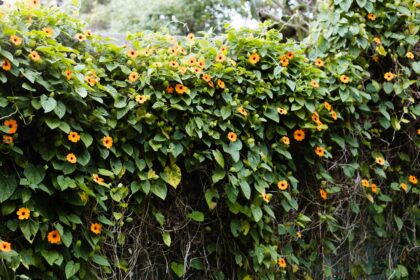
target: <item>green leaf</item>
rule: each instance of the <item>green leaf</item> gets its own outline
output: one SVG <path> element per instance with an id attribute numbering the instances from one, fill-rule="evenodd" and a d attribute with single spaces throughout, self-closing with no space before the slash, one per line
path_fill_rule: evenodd
<path id="1" fill-rule="evenodd" d="M 10 175 L 8 176 L 2 175 L 0 178 L 0 203 L 2 203 L 4 202 L 12 196 L 15 191 L 17 187 L 17 181 L 15 177 Z"/>
<path id="2" fill-rule="evenodd" d="M 171 245 L 171 237 L 169 232 L 163 232 L 162 235 L 163 240 L 165 245 L 168 247 L 172 246 Z"/>
<path id="3" fill-rule="evenodd" d="M 165 184 L 163 182 L 159 181 L 151 185 L 151 192 L 163 200 L 166 198 L 167 192 L 167 188 Z"/>
<path id="4" fill-rule="evenodd" d="M 260 207 L 253 204 L 251 206 L 251 211 L 255 221 L 256 222 L 260 221 L 262 217 L 263 213 L 261 208 Z"/>
<path id="5" fill-rule="evenodd" d="M 397 226 L 399 232 L 400 230 L 401 232 L 401 230 L 403 227 L 403 221 L 398 216 L 394 215 L 394 220 Z"/>
<path id="6" fill-rule="evenodd" d="M 245 197 L 245 198 L 249 200 L 251 195 L 251 189 L 249 185 L 246 181 L 242 180 L 240 183 L 240 186 L 243 193 Z"/>
<path id="7" fill-rule="evenodd" d="M 74 263 L 74 261 L 70 261 L 66 264 L 65 269 L 65 274 L 67 279 L 69 279 L 73 276 L 78 272 L 80 268 L 80 264 L 78 263 Z"/>
<path id="8" fill-rule="evenodd" d="M 31 184 L 37 185 L 41 183 L 43 180 L 46 174 L 44 169 L 40 166 L 35 166 L 31 164 L 29 164 L 29 166 L 24 170 L 24 174 L 25 176 Z"/>
<path id="9" fill-rule="evenodd" d="M 41 250 L 41 254 L 51 267 L 54 264 L 61 264 L 63 260 L 63 256 L 56 251 L 48 250 Z"/>
<path id="10" fill-rule="evenodd" d="M 181 181 L 181 169 L 174 163 L 169 166 L 166 166 L 164 169 L 164 173 L 161 175 L 163 180 L 176 189 L 179 184 Z"/>
<path id="11" fill-rule="evenodd" d="M 182 277 L 183 276 L 185 272 L 184 273 L 184 268 L 183 264 L 182 264 L 175 262 L 171 262 L 171 268 L 178 277 Z"/>
<path id="12" fill-rule="evenodd" d="M 41 105 L 43 108 L 45 113 L 51 112 L 52 111 L 56 108 L 57 104 L 56 100 L 52 97 L 47 97 L 46 95 L 42 95 L 40 101 L 41 101 Z"/>
<path id="13" fill-rule="evenodd" d="M 109 262 L 108 261 L 105 257 L 95 254 L 92 258 L 92 261 L 101 266 L 110 266 Z"/>
<path id="14" fill-rule="evenodd" d="M 224 168 L 225 164 L 224 158 L 222 153 L 217 149 L 215 150 L 213 150 L 212 153 L 217 163 L 223 168 Z"/>
<path id="15" fill-rule="evenodd" d="M 191 219 L 198 222 L 203 222 L 204 220 L 204 214 L 202 212 L 198 211 L 193 211 L 193 212 L 188 214 L 187 216 Z"/>
<path id="16" fill-rule="evenodd" d="M 80 136 L 83 143 L 85 144 L 86 148 L 88 148 L 93 142 L 93 137 L 86 133 L 80 133 Z"/>

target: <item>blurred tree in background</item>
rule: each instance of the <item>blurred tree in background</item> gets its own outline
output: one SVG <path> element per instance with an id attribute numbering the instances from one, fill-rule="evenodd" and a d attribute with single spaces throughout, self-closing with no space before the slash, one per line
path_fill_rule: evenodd
<path id="1" fill-rule="evenodd" d="M 154 31 L 166 29 L 171 33 L 181 35 L 191 32 L 207 31 L 211 29 L 217 33 L 222 32 L 224 24 L 231 21 L 232 17 L 238 15 L 244 19 L 253 19 L 263 22 L 269 20 L 273 22 L 273 28 L 279 28 L 286 38 L 302 38 L 307 34 L 309 22 L 316 12 L 317 0 L 153 0 L 98 0 L 94 1 L 81 0 L 81 13 L 94 29 L 115 32 L 124 32 L 128 26 L 130 30 L 150 30 Z"/>

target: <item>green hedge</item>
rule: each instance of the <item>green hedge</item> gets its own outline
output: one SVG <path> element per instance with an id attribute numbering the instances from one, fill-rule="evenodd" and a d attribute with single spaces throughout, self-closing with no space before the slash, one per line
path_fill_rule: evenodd
<path id="1" fill-rule="evenodd" d="M 416 229 L 419 221 L 419 98 L 416 77 L 420 68 L 415 47 L 418 43 L 419 11 L 414 1 L 335 1 L 324 4 L 311 36 L 299 44 L 292 41 L 282 44 L 282 34 L 266 25 L 257 30 L 232 30 L 216 40 L 208 34 L 177 39 L 168 35 L 143 32 L 129 35 L 127 46 L 119 46 L 89 31 L 82 23 L 57 9 L 22 4 L 2 14 L 0 40 L 0 111 L 2 143 L 0 147 L 0 275 L 7 279 L 121 279 L 131 273 L 135 279 L 169 279 L 183 276 L 216 279 L 315 279 L 334 276 L 359 278 L 384 272 L 390 278 L 415 278 L 419 271 Z"/>

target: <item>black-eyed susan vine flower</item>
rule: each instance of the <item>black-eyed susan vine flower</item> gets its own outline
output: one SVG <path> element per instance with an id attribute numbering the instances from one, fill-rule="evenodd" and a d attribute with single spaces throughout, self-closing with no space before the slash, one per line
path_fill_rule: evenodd
<path id="1" fill-rule="evenodd" d="M 287 264 L 285 259 L 283 258 L 279 258 L 277 262 L 278 266 L 283 269 L 287 267 Z"/>
<path id="2" fill-rule="evenodd" d="M 12 67 L 12 65 L 9 60 L 5 59 L 3 59 L 2 65 L 2 69 L 5 71 L 10 71 Z"/>
<path id="3" fill-rule="evenodd" d="M 3 135 L 3 140 L 2 140 L 4 144 L 9 145 L 13 143 L 14 141 L 13 137 L 8 135 Z"/>
<path id="4" fill-rule="evenodd" d="M 389 72 L 388 72 L 384 74 L 384 78 L 388 81 L 390 81 L 394 79 L 395 75 L 393 73 Z"/>
<path id="5" fill-rule="evenodd" d="M 76 132 L 70 132 L 68 135 L 68 140 L 74 143 L 77 143 L 81 139 L 79 134 Z"/>
<path id="6" fill-rule="evenodd" d="M 286 180 L 280 180 L 277 184 L 278 189 L 282 191 L 286 190 L 288 188 L 288 184 Z"/>
<path id="7" fill-rule="evenodd" d="M 30 212 L 31 212 L 28 208 L 22 207 L 21 209 L 20 207 L 16 213 L 18 217 L 19 220 L 28 220 L 30 217 Z"/>
<path id="8" fill-rule="evenodd" d="M 318 58 L 315 60 L 315 65 L 320 68 L 324 66 L 324 61 L 322 59 Z"/>
<path id="9" fill-rule="evenodd" d="M 250 63 L 255 65 L 256 64 L 260 61 L 260 57 L 258 53 L 253 53 L 249 56 L 248 60 Z"/>
<path id="10" fill-rule="evenodd" d="M 230 142 L 236 142 L 237 140 L 237 134 L 233 132 L 229 132 L 227 136 Z"/>
<path id="11" fill-rule="evenodd" d="M 108 136 L 104 136 L 102 139 L 102 143 L 105 148 L 110 149 L 111 149 L 113 144 L 113 140 L 112 137 Z"/>
<path id="12" fill-rule="evenodd" d="M 319 190 L 320 195 L 323 200 L 327 200 L 328 196 L 327 192 L 323 189 L 321 187 Z"/>
<path id="13" fill-rule="evenodd" d="M 297 141 L 303 141 L 305 138 L 305 134 L 304 130 L 300 129 L 296 130 L 295 129 L 294 135 L 294 139 Z"/>
<path id="14" fill-rule="evenodd" d="M 6 253 L 11 251 L 12 250 L 11 243 L 7 242 L 3 240 L 4 241 L 0 241 L 0 252 L 4 252 Z"/>
<path id="15" fill-rule="evenodd" d="M 349 77 L 345 75 L 341 75 L 340 77 L 340 81 L 345 84 L 349 83 L 350 81 Z"/>
<path id="16" fill-rule="evenodd" d="M 91 232 L 97 235 L 101 234 L 102 229 L 102 225 L 99 223 L 92 223 L 90 227 Z"/>
<path id="17" fill-rule="evenodd" d="M 74 153 L 68 153 L 66 157 L 66 159 L 69 163 L 73 164 L 77 163 L 77 158 Z"/>
<path id="18" fill-rule="evenodd" d="M 47 238 L 48 242 L 52 244 L 59 244 L 61 241 L 61 237 L 58 231 L 57 230 L 53 230 L 48 233 Z"/>
<path id="19" fill-rule="evenodd" d="M 9 134 L 15 134 L 17 132 L 18 124 L 16 120 L 14 119 L 8 119 L 4 121 L 3 125 L 9 128 L 10 129 L 6 132 Z"/>
<path id="20" fill-rule="evenodd" d="M 9 41 L 11 42 L 16 46 L 20 46 L 22 43 L 22 38 L 20 38 L 20 37 L 16 35 L 12 35 L 11 37 L 10 35 Z"/>

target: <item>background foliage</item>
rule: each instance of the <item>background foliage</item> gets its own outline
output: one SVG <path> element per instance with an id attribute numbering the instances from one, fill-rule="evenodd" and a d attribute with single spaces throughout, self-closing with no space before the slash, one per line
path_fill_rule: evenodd
<path id="1" fill-rule="evenodd" d="M 282 43 L 283 35 L 268 23 L 257 30 L 230 30 L 217 40 L 210 37 L 176 39 L 165 34 L 142 32 L 128 36 L 128 46 L 116 46 L 87 30 L 86 26 L 55 8 L 46 9 L 26 2 L 2 15 L 1 27 L 0 113 L 2 138 L 0 164 L 0 241 L 10 243 L 12 250 L 0 249 L 0 275 L 6 279 L 150 279 L 199 277 L 214 279 L 274 279 L 285 278 L 314 279 L 334 277 L 359 278 L 376 275 L 392 279 L 417 279 L 419 272 L 418 236 L 419 210 L 419 139 L 418 45 L 419 5 L 408 0 L 397 3 L 389 1 L 336 0 L 323 4 L 310 36 L 300 43 L 289 41 Z M 56 230 L 61 239 L 55 245 L 49 233 Z M 19 218 L 18 209 L 30 210 L 28 218 Z"/>

